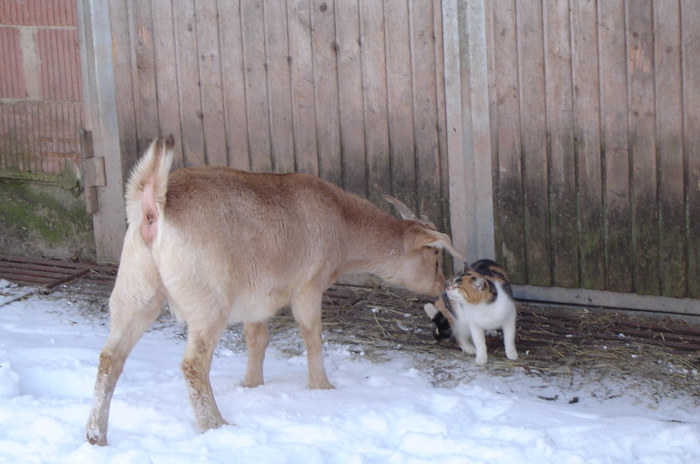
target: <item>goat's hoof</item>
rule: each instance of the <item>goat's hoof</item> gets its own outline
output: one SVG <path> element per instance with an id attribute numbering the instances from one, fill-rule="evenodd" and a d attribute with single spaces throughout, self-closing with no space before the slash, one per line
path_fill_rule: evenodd
<path id="1" fill-rule="evenodd" d="M 92 445 L 102 446 L 106 446 L 107 444 L 106 437 L 98 435 L 89 432 L 87 433 L 86 434 L 86 440 Z"/>

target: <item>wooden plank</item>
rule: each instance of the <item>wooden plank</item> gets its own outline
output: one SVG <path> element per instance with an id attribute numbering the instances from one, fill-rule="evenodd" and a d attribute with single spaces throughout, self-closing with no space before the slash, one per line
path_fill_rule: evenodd
<path id="1" fill-rule="evenodd" d="M 551 268 L 543 263 L 550 263 L 549 242 L 549 214 L 547 179 L 548 171 L 546 141 L 546 126 L 542 5 L 538 2 L 520 2 L 517 7 L 517 27 L 518 61 L 520 81 L 520 108 L 527 108 L 526 114 L 521 115 L 520 122 L 523 169 L 523 179 L 526 258 L 527 280 L 530 284 L 547 286 L 551 284 Z"/>
<path id="2" fill-rule="evenodd" d="M 659 240 L 657 196 L 656 124 L 654 114 L 654 53 L 652 21 L 652 6 L 650 0 L 638 0 L 627 4 L 627 14 L 628 72 L 629 88 L 631 171 L 632 237 L 634 260 L 633 288 L 635 292 L 649 294 L 659 294 Z"/>
<path id="3" fill-rule="evenodd" d="M 177 61 L 176 62 L 175 40 L 173 24 L 172 0 L 151 0 L 153 24 L 153 45 L 155 54 L 156 82 L 159 128 L 160 135 L 172 134 L 176 141 L 173 168 L 180 168 L 185 164 L 182 155 L 182 136 L 180 122 L 180 108 L 178 94 Z"/>
<path id="4" fill-rule="evenodd" d="M 342 185 L 342 171 L 338 83 L 337 50 L 335 19 L 335 0 L 312 0 L 311 4 L 313 32 L 313 62 L 315 89 L 315 107 L 319 164 L 319 176 L 337 185 Z"/>
<path id="5" fill-rule="evenodd" d="M 360 45 L 359 6 L 357 0 L 345 0 L 336 3 L 336 24 L 343 24 L 336 30 L 338 45 L 338 71 L 341 145 L 342 149 L 343 181 L 344 188 L 362 196 L 367 196 L 367 185 L 365 155 L 364 121 L 362 91 L 362 77 Z"/>
<path id="6" fill-rule="evenodd" d="M 600 129 L 599 115 L 597 17 L 596 4 L 592 2 L 573 2 L 571 13 L 572 60 L 574 120 L 574 132 L 578 179 L 578 195 L 577 204 L 579 228 L 579 253 L 580 287 L 594 289 L 603 289 L 605 285 L 604 252 L 604 244 L 601 158 L 600 153 Z"/>
<path id="7" fill-rule="evenodd" d="M 411 23 L 411 45 L 412 61 L 414 122 L 417 189 L 417 195 L 423 210 L 430 212 L 433 220 L 439 227 L 443 226 L 440 182 L 441 178 L 439 144 L 437 133 L 437 88 L 435 72 L 436 61 L 435 50 L 435 32 L 433 24 L 433 2 L 412 2 L 409 7 Z"/>
<path id="8" fill-rule="evenodd" d="M 549 164 L 550 168 L 549 183 L 549 197 L 551 226 L 550 233 L 552 260 L 552 285 L 564 287 L 576 287 L 579 282 L 577 244 L 578 240 L 575 187 L 576 183 L 573 132 L 573 115 L 569 5 L 565 2 L 546 0 L 543 5 L 544 22 L 547 26 L 545 30 L 545 81 Z"/>
<path id="9" fill-rule="evenodd" d="M 132 40 L 130 36 L 128 9 L 127 4 L 132 0 L 114 0 L 110 2 L 109 17 L 112 24 L 120 25 L 111 33 L 113 53 L 114 68 L 120 70 L 114 74 L 114 90 L 119 132 L 118 137 L 120 142 L 122 177 L 126 178 L 132 167 L 139 157 L 136 124 L 136 118 L 133 104 L 135 97 L 133 93 L 134 89 L 132 82 L 132 63 L 131 54 Z"/>
<path id="10" fill-rule="evenodd" d="M 132 40 L 132 58 L 133 64 L 131 68 L 134 88 L 133 112 L 136 124 L 137 150 L 139 156 L 145 151 L 153 139 L 159 135 L 159 128 L 156 86 L 156 71 L 151 12 L 151 1 L 135 1 L 129 8 L 133 8 L 133 18 L 129 21 L 130 33 Z"/>
<path id="11" fill-rule="evenodd" d="M 366 156 L 369 193 L 368 198 L 378 206 L 386 211 L 390 211 L 389 205 L 380 197 L 387 190 L 391 177 L 388 136 L 388 122 L 385 47 L 383 2 L 379 2 L 372 0 L 360 0 L 360 17 L 362 72 L 363 86 L 364 114 L 366 145 Z"/>
<path id="12" fill-rule="evenodd" d="M 250 152 L 248 142 L 248 128 L 245 80 L 240 0 L 219 0 L 219 22 L 221 43 L 226 45 L 221 55 L 222 83 L 224 90 L 225 131 L 229 165 L 234 168 L 246 170 L 250 169 Z"/>
<path id="13" fill-rule="evenodd" d="M 199 70 L 197 43 L 197 25 L 194 0 L 173 0 L 174 22 L 174 32 L 176 40 L 177 64 L 179 88 L 180 113 L 182 133 L 182 150 L 185 166 L 197 166 L 205 164 L 205 151 L 202 119 L 203 115 L 200 95 Z"/>
<path id="14" fill-rule="evenodd" d="M 600 79 L 601 150 L 604 157 L 604 210 L 606 289 L 621 292 L 629 292 L 632 288 L 632 268 L 629 167 L 628 113 L 625 30 L 619 26 L 625 22 L 625 0 L 601 0 L 598 9 L 598 19 L 599 23 L 598 36 Z"/>
<path id="15" fill-rule="evenodd" d="M 265 0 L 264 8 L 265 35 L 267 58 L 267 75 L 268 79 L 271 149 L 273 169 L 278 172 L 293 172 L 295 168 L 294 137 L 290 80 L 290 70 L 287 25 L 287 14 L 286 3 L 278 0 Z"/>
<path id="16" fill-rule="evenodd" d="M 241 0 L 241 13 L 243 52 L 248 130 L 248 139 L 250 154 L 250 168 L 255 171 L 272 171 L 272 166 L 269 119 L 269 105 L 267 85 L 266 56 L 264 31 L 263 6 L 261 2 L 256 0 Z"/>
<path id="17" fill-rule="evenodd" d="M 684 182 L 679 181 L 683 176 L 682 114 L 683 108 L 682 93 L 680 7 L 679 2 L 667 2 L 662 6 L 657 1 L 653 5 L 655 76 L 657 149 L 658 149 L 659 226 L 660 234 L 659 245 L 660 261 L 659 266 L 660 294 L 664 296 L 681 297 L 686 296 L 687 284 L 686 265 L 685 189 Z"/>
<path id="18" fill-rule="evenodd" d="M 461 95 L 462 131 L 460 136 L 464 142 L 464 150 L 462 159 L 464 176 L 460 181 L 464 183 L 465 198 L 461 201 L 466 213 L 467 249 L 471 256 L 465 255 L 465 258 L 473 260 L 477 257 L 495 258 L 494 215 L 493 160 L 495 156 L 493 150 L 491 124 L 495 125 L 495 113 L 489 97 L 490 84 L 489 73 L 493 65 L 493 50 L 489 50 L 489 38 L 493 37 L 492 18 L 485 0 L 470 0 L 467 4 L 459 3 L 459 13 L 460 47 L 462 48 L 460 70 L 462 85 Z M 455 216 L 452 208 L 450 219 L 453 235 L 455 230 Z M 452 160 L 455 158 L 450 155 L 450 171 L 452 175 Z M 450 202 L 452 207 L 453 197 L 451 193 Z M 447 104 L 452 104 L 448 97 Z"/>
<path id="19" fill-rule="evenodd" d="M 316 125 L 313 64 L 312 49 L 312 30 L 309 0 L 288 0 L 288 11 L 289 45 L 291 61 L 292 108 L 294 131 L 294 145 L 297 171 L 318 175 L 318 155 Z"/>
<path id="20" fill-rule="evenodd" d="M 496 187 L 497 192 L 496 203 L 497 256 L 514 283 L 525 283 L 527 278 L 525 252 L 523 210 L 523 193 L 521 159 L 520 119 L 515 4 L 514 0 L 498 0 L 492 5 L 493 18 L 495 77 L 495 92 L 497 127 L 497 143 L 495 147 L 497 155 Z"/>
<path id="21" fill-rule="evenodd" d="M 700 9 L 694 0 L 681 0 L 682 75 L 683 106 L 683 142 L 686 171 L 687 187 L 687 214 L 686 219 L 688 251 L 687 266 L 688 296 L 692 298 L 700 298 L 700 105 L 688 102 L 700 102 L 700 31 L 697 26 L 700 22 Z"/>
<path id="22" fill-rule="evenodd" d="M 471 137 L 471 111 L 462 111 L 471 107 L 470 92 L 464 90 L 469 88 L 468 72 L 471 68 L 468 61 L 469 39 L 470 28 L 460 27 L 460 18 L 464 21 L 466 14 L 460 15 L 460 8 L 457 0 L 444 0 L 442 6 L 443 55 L 445 75 L 445 104 L 447 144 L 446 148 L 449 168 L 448 188 L 450 231 L 453 247 L 469 260 L 469 238 L 468 205 L 475 202 L 467 200 L 467 187 L 474 182 L 465 168 L 467 157 L 471 156 L 471 147 L 467 144 Z M 452 271 L 458 272 L 462 263 L 454 262 Z M 490 165 L 486 176 L 491 177 Z M 462 59 L 466 61 L 463 69 Z M 466 40 L 461 40 L 463 36 L 467 36 Z M 466 98 L 463 102 L 463 91 Z M 467 77 L 462 77 L 463 71 Z"/>
<path id="23" fill-rule="evenodd" d="M 202 107 L 202 120 L 205 154 L 205 163 L 212 165 L 224 166 L 228 164 L 226 147 L 222 81 L 221 74 L 221 52 L 219 45 L 218 11 L 216 2 L 210 1 L 197 2 L 197 53 L 199 65 L 199 78 Z"/>
<path id="24" fill-rule="evenodd" d="M 409 10 L 406 0 L 386 0 L 385 5 L 386 60 L 388 110 L 389 146 L 391 162 L 391 193 L 417 212 L 419 205 L 416 188 L 416 170 L 413 108 L 411 104 L 413 100 L 411 62 Z"/>
<path id="25" fill-rule="evenodd" d="M 449 203 L 449 170 L 447 150 L 447 139 L 446 135 L 447 125 L 445 107 L 446 109 L 445 75 L 443 49 L 442 12 L 442 0 L 432 0 L 433 8 L 432 18 L 433 28 L 434 69 L 436 104 L 436 122 L 437 148 L 439 168 L 439 185 L 435 190 L 438 195 L 439 209 L 439 214 L 433 214 L 435 223 L 439 230 L 448 233 L 450 228 L 449 217 L 450 210 Z M 429 211 L 423 211 L 426 215 Z"/>

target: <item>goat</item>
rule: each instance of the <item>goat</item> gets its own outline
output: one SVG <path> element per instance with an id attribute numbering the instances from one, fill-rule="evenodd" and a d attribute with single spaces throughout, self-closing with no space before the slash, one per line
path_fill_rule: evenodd
<path id="1" fill-rule="evenodd" d="M 166 301 L 177 318 L 186 323 L 188 335 L 181 367 L 198 428 L 203 431 L 225 425 L 214 398 L 209 376 L 213 352 L 228 324 L 242 321 L 249 355 L 243 385 L 251 388 L 263 384 L 263 362 L 268 340 L 266 320 L 281 308 L 290 304 L 307 349 L 309 388 L 333 388 L 324 371 L 321 349 L 321 305 L 323 292 L 342 274 L 370 272 L 389 282 L 423 294 L 439 295 L 444 287 L 441 248 L 459 257 L 447 235 L 410 220 L 399 220 L 383 212 L 368 201 L 313 176 L 299 173 L 287 174 L 253 173 L 221 167 L 183 168 L 170 173 L 174 143 L 172 136 L 154 140 L 130 175 L 125 196 L 128 225 L 114 289 L 109 299 L 110 331 L 100 355 L 91 413 L 86 426 L 86 438 L 91 444 L 106 445 L 110 401 L 127 356 L 148 327 L 152 324 Z"/>

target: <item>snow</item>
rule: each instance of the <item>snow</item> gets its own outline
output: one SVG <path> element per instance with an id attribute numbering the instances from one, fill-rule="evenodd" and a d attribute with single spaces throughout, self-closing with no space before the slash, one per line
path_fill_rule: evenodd
<path id="1" fill-rule="evenodd" d="M 108 332 L 108 317 L 99 311 L 89 311 L 69 299 L 43 295 L 0 281 L 0 462 L 17 463 L 316 463 L 523 463 L 619 463 L 632 462 L 681 463 L 700 462 L 700 408 L 695 391 L 653 402 L 632 385 L 609 387 L 620 391 L 613 398 L 593 395 L 585 389 L 547 398 L 557 387 L 542 384 L 542 379 L 520 374 L 504 378 L 477 367 L 465 357 L 464 368 L 476 371 L 469 380 L 449 387 L 438 386 L 408 353 L 393 353 L 387 362 L 376 362 L 337 343 L 324 345 L 326 368 L 337 389 L 322 391 L 306 389 L 306 362 L 303 353 L 285 348 L 289 339 L 273 340 L 265 361 L 266 385 L 251 390 L 241 387 L 246 358 L 239 332 L 232 330 L 217 349 L 210 377 L 221 412 L 232 425 L 202 433 L 197 432 L 178 365 L 184 349 L 183 328 L 168 319 L 161 320 L 140 340 L 128 360 L 112 401 L 107 447 L 92 446 L 84 440 L 84 426 L 90 410 L 98 356 Z M 294 334 L 291 343 L 300 343 Z"/>

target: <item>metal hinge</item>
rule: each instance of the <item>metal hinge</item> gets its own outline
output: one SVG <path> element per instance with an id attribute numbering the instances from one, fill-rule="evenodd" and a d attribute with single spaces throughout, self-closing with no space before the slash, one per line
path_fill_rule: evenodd
<path id="1" fill-rule="evenodd" d="M 87 214 L 94 214 L 98 209 L 97 187 L 102 187 L 106 186 L 106 178 L 104 158 L 94 156 L 92 136 L 92 132 L 81 128 L 81 136 L 82 170 L 84 185 L 84 192 Z"/>

